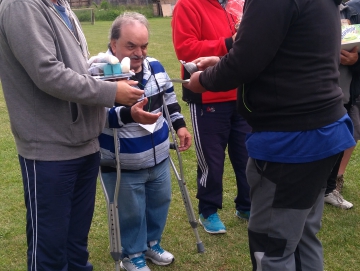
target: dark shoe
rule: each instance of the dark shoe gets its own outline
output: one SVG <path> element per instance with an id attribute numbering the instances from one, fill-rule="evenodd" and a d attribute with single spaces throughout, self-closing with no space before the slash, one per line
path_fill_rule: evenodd
<path id="1" fill-rule="evenodd" d="M 250 211 L 246 211 L 236 210 L 236 212 L 235 213 L 238 218 L 247 220 L 248 222 L 250 215 Z"/>

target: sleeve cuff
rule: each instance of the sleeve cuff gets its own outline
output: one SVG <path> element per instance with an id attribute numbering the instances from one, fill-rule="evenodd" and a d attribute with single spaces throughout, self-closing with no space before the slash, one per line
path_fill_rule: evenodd
<path id="1" fill-rule="evenodd" d="M 231 48 L 232 50 L 233 44 L 233 39 L 234 38 L 230 37 L 225 39 L 225 44 L 228 52 Z"/>
<path id="2" fill-rule="evenodd" d="M 204 72 L 200 72 L 202 73 L 199 75 L 199 82 L 203 88 L 204 87 L 206 89 L 208 88 L 204 85 L 203 81 L 203 77 L 205 76 Z"/>
<path id="3" fill-rule="evenodd" d="M 179 131 L 177 130 L 184 127 L 186 127 L 186 124 L 183 118 L 179 119 L 178 119 L 174 122 L 172 124 L 175 131 Z"/>
<path id="4" fill-rule="evenodd" d="M 131 107 L 123 107 L 122 109 L 121 107 L 120 113 L 121 121 L 125 124 L 133 122 L 135 122 L 131 115 Z"/>

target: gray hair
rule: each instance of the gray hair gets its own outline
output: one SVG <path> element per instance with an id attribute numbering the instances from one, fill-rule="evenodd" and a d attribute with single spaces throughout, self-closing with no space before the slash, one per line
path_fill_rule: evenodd
<path id="1" fill-rule="evenodd" d="M 145 16 L 139 13 L 135 12 L 124 12 L 124 13 L 120 15 L 114 20 L 110 29 L 109 38 L 110 42 L 113 39 L 119 39 L 121 35 L 121 29 L 123 25 L 131 24 L 137 21 L 145 26 L 149 32 L 149 25 L 148 21 Z"/>

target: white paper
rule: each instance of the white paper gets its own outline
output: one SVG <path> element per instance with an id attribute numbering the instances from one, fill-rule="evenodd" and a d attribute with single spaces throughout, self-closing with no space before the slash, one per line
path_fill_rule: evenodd
<path id="1" fill-rule="evenodd" d="M 156 125 L 156 122 L 152 124 L 139 124 L 142 128 L 143 126 L 143 128 L 151 133 L 153 133 Z"/>
<path id="2" fill-rule="evenodd" d="M 341 44 L 341 49 L 348 51 L 350 51 L 356 46 L 358 46 L 358 52 L 360 52 L 360 41 L 358 40 L 355 42 L 345 43 Z"/>

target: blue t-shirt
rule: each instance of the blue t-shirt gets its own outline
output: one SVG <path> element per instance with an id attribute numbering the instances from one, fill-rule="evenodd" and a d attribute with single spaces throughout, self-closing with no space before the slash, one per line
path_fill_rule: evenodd
<path id="1" fill-rule="evenodd" d="M 355 145 L 356 144 L 353 137 L 353 124 L 347 113 L 344 116 L 334 123 L 318 129 L 305 131 L 287 132 L 257 132 L 248 134 L 246 140 L 246 144 L 249 156 L 256 159 L 273 162 L 286 163 L 305 163 L 323 159 L 341 152 Z"/>
<path id="2" fill-rule="evenodd" d="M 66 14 L 65 7 L 55 4 L 54 5 L 54 6 L 58 13 L 69 28 L 73 33 L 74 31 L 73 26 L 70 20 L 68 15 Z"/>

